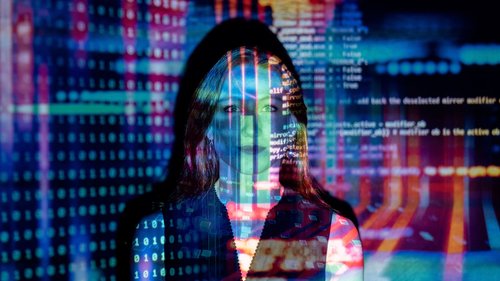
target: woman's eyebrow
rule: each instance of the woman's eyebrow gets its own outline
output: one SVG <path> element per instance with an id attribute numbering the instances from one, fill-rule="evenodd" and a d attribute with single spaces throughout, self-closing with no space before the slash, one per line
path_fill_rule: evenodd
<path id="1" fill-rule="evenodd" d="M 276 102 L 282 102 L 282 100 L 281 96 L 272 95 L 269 95 L 262 97 L 258 100 L 261 101 L 272 100 Z M 227 102 L 236 101 L 240 101 L 243 99 L 239 96 L 235 96 L 230 98 L 228 97 L 226 97 L 220 98 L 220 102 Z M 255 97 L 256 96 L 250 95 L 246 95 L 249 96 Z"/>
<path id="2" fill-rule="evenodd" d="M 274 100 L 276 102 L 281 102 L 283 101 L 281 96 L 277 97 L 279 96 L 273 95 L 269 95 L 271 96 L 262 97 L 264 98 L 259 99 L 260 101 L 265 100 Z"/>
<path id="3" fill-rule="evenodd" d="M 220 102 L 230 102 L 235 100 L 239 101 L 243 100 L 240 98 L 242 97 L 234 96 L 230 98 L 228 97 L 224 97 L 219 99 Z"/>

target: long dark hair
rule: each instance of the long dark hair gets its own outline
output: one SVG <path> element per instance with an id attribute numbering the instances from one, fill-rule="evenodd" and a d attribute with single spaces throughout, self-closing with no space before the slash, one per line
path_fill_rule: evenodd
<path id="1" fill-rule="evenodd" d="M 200 194 L 212 187 L 219 178 L 219 159 L 213 145 L 206 135 L 207 130 L 211 123 L 218 104 L 223 82 L 228 73 L 229 64 L 234 66 L 247 62 L 252 62 L 256 65 L 268 67 L 279 73 L 282 78 L 283 94 L 288 95 L 288 110 L 294 122 L 290 129 L 288 148 L 282 156 L 279 177 L 280 183 L 286 188 L 294 190 L 307 199 L 317 199 L 318 197 L 309 175 L 308 162 L 306 125 L 307 119 L 307 111 L 303 98 L 302 90 L 295 76 L 289 71 L 289 67 L 278 57 L 267 51 L 262 51 L 255 47 L 251 48 L 243 46 L 229 51 L 217 61 L 211 70 L 207 73 L 194 93 L 194 97 L 188 109 L 188 116 L 184 138 L 184 149 L 183 168 L 174 197 L 178 198 Z"/>
<path id="2" fill-rule="evenodd" d="M 172 153 L 166 171 L 166 177 L 161 181 L 154 185 L 154 189 L 155 197 L 159 203 L 175 198 L 176 188 L 179 179 L 183 173 L 184 149 L 184 136 L 188 119 L 188 108 L 192 103 L 195 92 L 208 72 L 210 71 L 220 58 L 226 54 L 228 50 L 232 50 L 241 46 L 256 47 L 263 51 L 268 51 L 274 54 L 282 60 L 296 79 L 300 86 L 300 81 L 299 77 L 286 50 L 277 37 L 265 24 L 257 20 L 249 20 L 241 18 L 227 20 L 216 26 L 209 32 L 205 36 L 191 53 L 183 71 L 183 75 L 179 84 L 179 88 L 173 113 L 174 124 L 173 131 L 175 137 L 171 149 Z"/>

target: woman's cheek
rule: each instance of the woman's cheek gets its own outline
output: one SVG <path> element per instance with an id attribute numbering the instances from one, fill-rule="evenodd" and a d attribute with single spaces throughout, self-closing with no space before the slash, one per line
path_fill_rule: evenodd
<path id="1" fill-rule="evenodd" d="M 227 151 L 234 150 L 238 144 L 238 134 L 227 128 L 226 128 L 218 130 L 216 141 L 218 142 L 217 149 L 221 151 Z"/>

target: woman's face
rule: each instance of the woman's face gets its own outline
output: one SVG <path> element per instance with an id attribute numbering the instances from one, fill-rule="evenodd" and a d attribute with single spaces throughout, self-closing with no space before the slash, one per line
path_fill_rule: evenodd
<path id="1" fill-rule="evenodd" d="M 282 79 L 280 74 L 277 70 L 266 65 L 243 64 L 232 67 L 228 72 L 223 84 L 218 104 L 211 127 L 214 140 L 214 144 L 220 159 L 233 169 L 244 174 L 253 175 L 268 173 L 270 167 L 280 167 L 280 157 L 283 153 L 288 131 L 286 127 L 290 116 L 284 105 L 287 105 L 283 91 Z"/>

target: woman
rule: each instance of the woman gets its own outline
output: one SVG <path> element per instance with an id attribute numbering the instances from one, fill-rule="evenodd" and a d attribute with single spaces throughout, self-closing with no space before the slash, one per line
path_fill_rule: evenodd
<path id="1" fill-rule="evenodd" d="M 317 196 L 308 172 L 306 126 L 306 109 L 299 84 L 287 65 L 274 55 L 254 47 L 241 47 L 229 51 L 212 67 L 196 90 L 189 109 L 184 142 L 185 150 L 183 172 L 169 203 L 163 209 L 163 214 L 151 218 L 164 226 L 164 241 L 156 246 L 137 243 L 133 255 L 137 265 L 132 272 L 134 279 L 154 279 L 152 272 L 156 271 L 156 277 L 175 280 L 361 280 L 363 261 L 361 246 L 357 230 L 351 221 L 337 214 Z M 152 252 L 156 252 L 156 259 L 153 263 Z"/>

